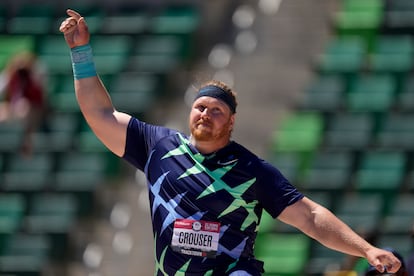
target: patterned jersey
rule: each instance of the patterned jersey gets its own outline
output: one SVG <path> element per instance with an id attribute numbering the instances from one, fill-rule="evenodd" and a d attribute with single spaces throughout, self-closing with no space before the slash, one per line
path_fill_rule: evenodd
<path id="1" fill-rule="evenodd" d="M 235 142 L 231 143 L 213 154 L 207 156 L 200 153 L 190 142 L 188 137 L 181 133 L 164 127 L 147 124 L 134 118 L 129 122 L 124 158 L 136 167 L 144 171 L 147 177 L 155 244 L 156 275 L 227 275 L 234 271 L 243 270 L 253 275 L 260 275 L 263 271 L 263 263 L 255 259 L 253 247 L 263 208 L 273 216 L 277 217 L 285 207 L 301 199 L 303 195 L 285 179 L 278 170 Z"/>

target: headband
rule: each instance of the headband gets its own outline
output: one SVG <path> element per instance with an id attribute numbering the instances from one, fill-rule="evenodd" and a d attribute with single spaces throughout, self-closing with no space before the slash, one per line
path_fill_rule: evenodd
<path id="1" fill-rule="evenodd" d="M 200 89 L 198 94 L 197 95 L 194 100 L 204 96 L 212 97 L 218 99 L 222 101 L 229 106 L 230 109 L 232 113 L 236 113 L 236 105 L 237 105 L 233 97 L 227 92 L 223 89 L 217 86 L 213 85 L 209 85 Z"/>

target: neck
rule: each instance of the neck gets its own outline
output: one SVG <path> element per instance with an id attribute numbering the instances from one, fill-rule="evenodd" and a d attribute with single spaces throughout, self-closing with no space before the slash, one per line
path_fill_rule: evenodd
<path id="1" fill-rule="evenodd" d="M 221 141 L 199 141 L 195 139 L 191 135 L 190 140 L 191 144 L 195 146 L 198 151 L 202 154 L 207 155 L 216 152 L 230 143 L 230 140 L 228 139 Z"/>

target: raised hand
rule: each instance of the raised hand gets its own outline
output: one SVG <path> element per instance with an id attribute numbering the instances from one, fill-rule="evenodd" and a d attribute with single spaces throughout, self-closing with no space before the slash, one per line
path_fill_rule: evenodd
<path id="1" fill-rule="evenodd" d="M 89 43 L 90 35 L 87 25 L 84 18 L 77 12 L 73 10 L 69 9 L 66 12 L 69 17 L 64 20 L 61 24 L 59 29 L 64 35 L 65 40 L 69 47 L 73 48 L 77 46 L 81 46 Z"/>

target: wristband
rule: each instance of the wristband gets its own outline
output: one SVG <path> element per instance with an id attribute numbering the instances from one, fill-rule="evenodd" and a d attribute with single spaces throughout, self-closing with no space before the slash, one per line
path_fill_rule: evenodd
<path id="1" fill-rule="evenodd" d="M 77 80 L 90 77 L 97 76 L 97 74 L 93 60 L 92 48 L 91 48 L 90 44 L 85 44 L 87 45 L 78 46 L 71 49 L 71 55 L 73 74 L 75 79 Z"/>

